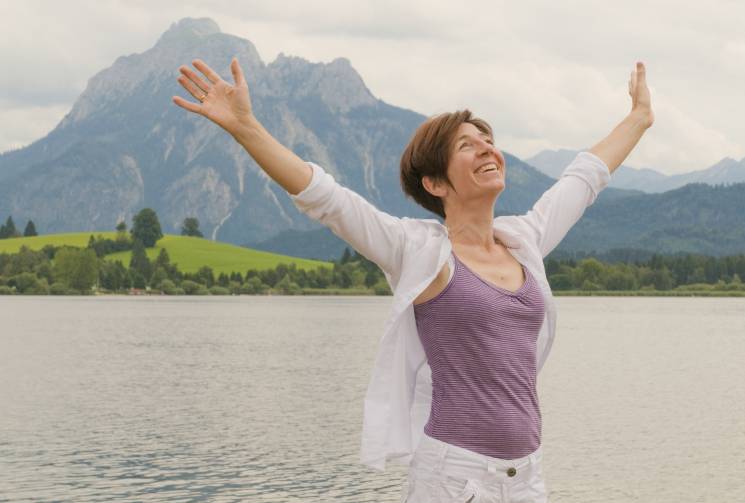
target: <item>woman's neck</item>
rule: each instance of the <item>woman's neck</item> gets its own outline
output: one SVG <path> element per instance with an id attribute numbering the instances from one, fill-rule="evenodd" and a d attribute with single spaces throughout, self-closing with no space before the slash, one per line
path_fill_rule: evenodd
<path id="1" fill-rule="evenodd" d="M 444 224 L 448 230 L 448 236 L 452 244 L 469 248 L 478 248 L 488 252 L 493 250 L 496 246 L 497 240 L 494 235 L 493 226 L 493 219 L 491 214 L 485 214 L 478 217 L 472 216 L 465 217 L 460 215 L 447 217 Z"/>

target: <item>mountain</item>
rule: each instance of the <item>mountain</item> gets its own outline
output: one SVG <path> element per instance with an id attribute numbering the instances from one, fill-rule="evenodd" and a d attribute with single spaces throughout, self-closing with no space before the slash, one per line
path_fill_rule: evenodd
<path id="1" fill-rule="evenodd" d="M 712 186 L 701 183 L 692 183 L 680 188 L 658 194 L 643 194 L 615 200 L 606 200 L 601 204 L 595 204 L 588 208 L 579 224 L 572 228 L 560 246 L 561 251 L 585 251 L 604 252 L 621 249 L 645 250 L 663 254 L 696 253 L 714 256 L 745 254 L 745 183 Z"/>
<path id="2" fill-rule="evenodd" d="M 668 176 L 648 168 L 637 169 L 622 165 L 613 173 L 613 177 L 609 187 L 613 188 L 642 191 L 648 193 L 660 193 L 679 188 L 691 183 L 704 183 L 708 185 L 732 184 L 745 182 L 745 158 L 739 161 L 727 157 L 707 169 L 681 174 Z M 557 150 L 545 150 L 524 161 L 548 176 L 557 179 L 562 170 L 578 151 L 563 149 Z"/>
<path id="3" fill-rule="evenodd" d="M 112 229 L 120 219 L 127 219 L 144 206 L 157 210 L 165 232 L 177 232 L 184 217 L 197 216 L 207 237 L 241 245 L 270 239 L 285 229 L 310 230 L 318 226 L 298 212 L 285 192 L 272 181 L 230 136 L 205 118 L 190 114 L 171 103 L 171 95 L 184 94 L 176 79 L 180 65 L 201 57 L 228 81 L 232 81 L 228 65 L 233 54 L 238 57 L 247 79 L 256 116 L 277 139 L 305 159 L 319 163 L 339 181 L 391 213 L 416 217 L 434 217 L 405 197 L 400 188 L 398 168 L 400 155 L 416 127 L 425 119 L 423 115 L 387 104 L 373 96 L 347 58 L 339 58 L 329 63 L 315 63 L 281 54 L 272 63 L 264 64 L 251 41 L 223 33 L 212 19 L 185 19 L 173 24 L 149 51 L 117 58 L 113 65 L 94 75 L 67 115 L 50 134 L 27 147 L 0 156 L 0 215 L 12 214 L 19 222 L 31 217 L 42 232 L 56 232 Z M 552 180 L 508 153 L 511 189 L 501 201 L 503 211 L 523 211 L 550 185 Z"/>
<path id="4" fill-rule="evenodd" d="M 206 237 L 302 257 L 338 258 L 345 244 L 295 209 L 288 195 L 271 180 L 229 135 L 203 117 L 195 116 L 172 104 L 171 95 L 184 93 L 176 81 L 179 66 L 201 57 L 228 81 L 232 81 L 228 65 L 234 54 L 243 66 L 257 117 L 278 140 L 306 160 L 317 162 L 341 182 L 381 209 L 397 216 L 435 218 L 403 195 L 399 180 L 399 157 L 414 130 L 427 117 L 386 103 L 374 96 L 347 59 L 339 58 L 327 63 L 315 63 L 282 54 L 270 63 L 263 62 L 251 41 L 223 33 L 212 19 L 184 19 L 172 25 L 150 50 L 121 57 L 92 77 L 68 114 L 52 132 L 27 147 L 0 155 L 0 215 L 12 214 L 18 223 L 31 218 L 42 233 L 112 229 L 120 219 L 128 220 L 144 206 L 157 210 L 164 232 L 177 233 L 184 218 L 196 216 Z M 560 245 L 566 251 L 638 246 L 646 250 L 686 250 L 719 253 L 745 249 L 742 222 L 743 186 L 717 187 L 695 184 L 662 194 L 645 194 L 641 191 L 607 188 Z M 497 200 L 496 214 L 522 214 L 556 181 L 507 152 L 507 189 Z M 737 173 L 740 166 L 725 162 L 718 170 Z M 574 155 L 565 153 L 562 162 L 565 167 Z"/>

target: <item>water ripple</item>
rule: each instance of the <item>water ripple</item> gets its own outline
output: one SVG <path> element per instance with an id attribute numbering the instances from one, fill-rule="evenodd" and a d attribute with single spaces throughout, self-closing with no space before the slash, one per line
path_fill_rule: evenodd
<path id="1" fill-rule="evenodd" d="M 0 501 L 116 501 L 397 502 L 404 484 L 405 468 L 393 464 L 382 474 L 358 464 L 363 398 L 389 306 L 390 298 L 310 297 L 168 298 L 164 299 L 0 297 L 0 318 L 11 320 L 0 336 Z M 544 423 L 545 470 L 552 501 L 579 502 L 676 501 L 732 501 L 731 495 L 745 493 L 742 473 L 745 466 L 745 337 L 745 299 L 649 298 L 563 298 L 559 298 L 559 329 L 554 351 L 538 381 Z"/>

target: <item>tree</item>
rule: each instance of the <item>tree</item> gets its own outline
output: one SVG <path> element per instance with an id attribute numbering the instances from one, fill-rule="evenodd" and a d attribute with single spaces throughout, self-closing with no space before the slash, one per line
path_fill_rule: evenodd
<path id="1" fill-rule="evenodd" d="M 570 290 L 573 286 L 572 279 L 570 274 L 561 273 L 557 273 L 552 275 L 548 278 L 551 289 L 556 290 Z"/>
<path id="2" fill-rule="evenodd" d="M 135 270 L 131 269 L 130 268 L 129 273 L 132 288 L 143 290 L 146 288 L 146 281 L 142 274 Z"/>
<path id="3" fill-rule="evenodd" d="M 187 295 L 195 295 L 199 291 L 202 286 L 198 283 L 191 280 L 185 280 L 181 282 L 181 287 Z"/>
<path id="4" fill-rule="evenodd" d="M 142 241 L 143 245 L 149 248 L 154 246 L 158 239 L 162 238 L 163 234 L 161 228 L 157 215 L 154 210 L 148 208 L 144 208 L 133 217 L 133 226 L 131 232 L 133 239 Z"/>
<path id="5" fill-rule="evenodd" d="M 11 276 L 26 272 L 35 272 L 38 267 L 45 263 L 47 259 L 44 252 L 31 250 L 26 246 L 22 246 L 18 252 L 7 257 L 7 261 L 0 269 L 0 273 L 6 276 Z"/>
<path id="6" fill-rule="evenodd" d="M 340 260 L 340 264 L 345 264 L 351 260 L 352 255 L 349 248 L 345 247 L 343 254 Z"/>
<path id="7" fill-rule="evenodd" d="M 203 235 L 199 229 L 199 220 L 193 217 L 185 218 L 182 225 L 181 234 L 185 236 L 203 237 Z"/>
<path id="8" fill-rule="evenodd" d="M 127 287 L 125 280 L 127 276 L 127 271 L 124 267 L 121 261 L 110 262 L 105 260 L 101 261 L 101 267 L 99 275 L 99 283 L 101 287 L 111 291 L 118 291 Z"/>
<path id="9" fill-rule="evenodd" d="M 257 276 L 253 276 L 246 280 L 245 284 L 241 287 L 241 293 L 250 294 L 264 294 L 268 290 L 268 286 L 262 283 L 261 279 Z"/>
<path id="10" fill-rule="evenodd" d="M 212 287 L 214 285 L 215 281 L 214 273 L 212 268 L 208 266 L 202 266 L 196 273 L 193 278 L 200 283 L 208 288 Z"/>
<path id="11" fill-rule="evenodd" d="M 336 280 L 339 287 L 344 288 L 348 288 L 352 287 L 353 283 L 353 279 L 349 269 L 348 268 L 344 268 L 339 271 L 338 277 L 337 275 Z"/>
<path id="12" fill-rule="evenodd" d="M 150 277 L 151 271 L 151 264 L 145 252 L 145 247 L 142 241 L 136 239 L 134 242 L 132 253 L 129 265 L 130 269 L 137 272 L 143 277 L 145 282 Z"/>
<path id="13" fill-rule="evenodd" d="M 586 280 L 593 284 L 600 285 L 605 284 L 605 266 L 601 262 L 594 258 L 588 258 L 580 261 L 577 270 L 578 279 L 577 284 L 583 284 Z"/>
<path id="14" fill-rule="evenodd" d="M 23 294 L 45 294 L 45 288 L 34 273 L 29 272 L 25 272 L 18 275 L 11 277 L 8 282 L 8 286 L 14 286 L 17 292 Z M 47 283 L 43 280 L 45 285 Z"/>
<path id="15" fill-rule="evenodd" d="M 120 247 L 124 248 L 129 249 L 130 238 L 127 232 L 127 227 L 126 223 L 122 220 L 116 225 L 116 229 L 117 233 L 116 236 L 115 241 Z"/>
<path id="16" fill-rule="evenodd" d="M 278 290 L 282 295 L 293 295 L 301 293 L 300 287 L 294 282 L 290 280 L 289 275 L 285 275 L 275 286 L 274 288 Z"/>
<path id="17" fill-rule="evenodd" d="M 64 283 L 71 288 L 83 292 L 88 292 L 98 279 L 98 259 L 95 253 L 92 249 L 81 249 L 65 247 L 58 250 L 55 256 L 54 273 L 55 278 Z"/>
<path id="18" fill-rule="evenodd" d="M 163 281 L 168 279 L 168 274 L 164 269 L 159 267 L 155 267 L 149 281 L 150 287 L 154 289 L 159 287 Z"/>
<path id="19" fill-rule="evenodd" d="M 12 216 L 8 216 L 6 223 L 2 226 L 0 226 L 0 239 L 5 238 L 10 238 L 17 237 L 19 234 L 15 226 Z"/>
<path id="20" fill-rule="evenodd" d="M 37 236 L 38 234 L 36 230 L 35 225 L 32 220 L 29 220 L 24 230 L 23 236 L 28 237 Z"/>
<path id="21" fill-rule="evenodd" d="M 170 265 L 170 258 L 168 253 L 166 249 L 162 247 L 157 258 L 155 262 L 156 266 L 162 267 L 166 267 Z"/>
<path id="22" fill-rule="evenodd" d="M 609 290 L 621 291 L 636 290 L 635 279 L 633 273 L 616 269 L 610 272 L 607 278 L 606 287 Z"/>
<path id="23" fill-rule="evenodd" d="M 672 289 L 674 285 L 672 276 L 667 266 L 662 265 L 662 269 L 654 270 L 652 275 L 654 287 L 657 290 L 668 290 Z"/>
<path id="24" fill-rule="evenodd" d="M 218 285 L 222 287 L 228 287 L 230 282 L 229 276 L 226 273 L 222 272 L 218 275 L 217 284 Z"/>

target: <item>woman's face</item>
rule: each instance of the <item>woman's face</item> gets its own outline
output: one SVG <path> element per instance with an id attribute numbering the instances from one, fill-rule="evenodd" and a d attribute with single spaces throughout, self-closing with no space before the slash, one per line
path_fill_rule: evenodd
<path id="1" fill-rule="evenodd" d="M 492 202 L 501 193 L 505 186 L 505 160 L 502 154 L 493 144 L 493 140 L 471 123 L 462 123 L 456 133 L 454 142 L 451 146 L 451 152 L 448 167 L 448 176 L 456 191 L 448 190 L 447 198 L 455 198 L 459 201 L 471 202 L 476 199 L 486 199 Z"/>

